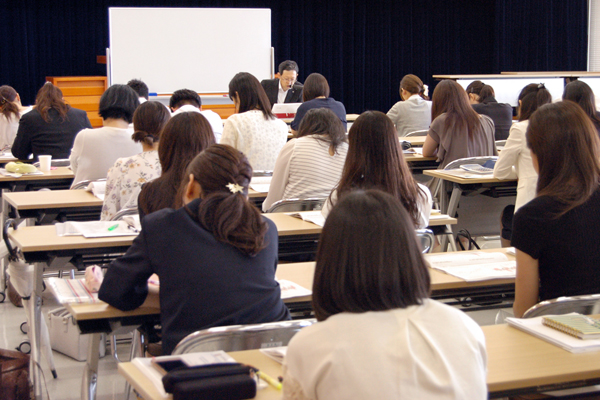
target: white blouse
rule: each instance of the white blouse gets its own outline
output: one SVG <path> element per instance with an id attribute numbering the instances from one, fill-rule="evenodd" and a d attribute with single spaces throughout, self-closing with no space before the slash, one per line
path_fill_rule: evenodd
<path id="1" fill-rule="evenodd" d="M 263 204 L 263 210 L 267 211 L 277 200 L 296 198 L 326 198 L 339 182 L 344 165 L 348 149 L 348 143 L 339 144 L 334 155 L 330 155 L 328 143 L 318 140 L 315 135 L 289 140 L 282 148 L 275 165 L 268 195 Z"/>
<path id="2" fill-rule="evenodd" d="M 273 170 L 278 155 L 281 149 L 287 141 L 288 127 L 284 122 L 278 119 L 274 119 L 266 120 L 261 110 L 253 110 L 238 114 L 231 115 L 225 122 L 222 137 L 220 143 L 232 146 L 245 154 L 254 170 Z"/>
<path id="3" fill-rule="evenodd" d="M 8 118 L 1 114 L 0 114 L 0 149 L 1 149 L 7 146 L 12 146 L 18 130 L 19 124 L 19 118 L 15 118 L 13 114 Z M 29 107 L 24 110 L 20 112 L 20 116 L 32 110 L 32 107 Z"/>
<path id="4" fill-rule="evenodd" d="M 462 311 L 427 298 L 423 304 L 406 308 L 375 312 L 335 314 L 326 320 L 304 328 L 291 339 L 283 365 L 283 400 L 387 399 L 480 400 L 487 399 L 486 368 L 487 360 L 484 335 L 480 327 Z"/>
<path id="5" fill-rule="evenodd" d="M 101 220 L 109 220 L 117 213 L 121 210 L 127 208 L 137 208 L 137 200 L 143 184 L 161 176 L 161 167 L 157 150 L 152 150 L 127 158 L 121 158 L 116 161 L 114 165 L 108 172 L 106 186 L 105 197 L 101 215 Z"/>
<path id="6" fill-rule="evenodd" d="M 425 100 L 417 94 L 411 96 L 406 100 L 398 102 L 388 111 L 387 115 L 392 121 L 396 127 L 399 136 L 402 137 L 413 131 L 424 130 L 428 130 L 432 120 L 432 113 L 431 115 L 432 102 Z"/>

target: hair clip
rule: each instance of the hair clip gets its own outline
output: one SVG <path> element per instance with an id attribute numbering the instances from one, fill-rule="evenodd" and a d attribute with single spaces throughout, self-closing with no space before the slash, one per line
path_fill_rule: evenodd
<path id="1" fill-rule="evenodd" d="M 424 84 L 423 85 L 423 94 L 424 96 L 428 96 L 428 85 Z"/>
<path id="2" fill-rule="evenodd" d="M 538 84 L 537 88 L 538 90 L 542 89 L 546 89 L 545 86 L 545 84 L 543 83 L 539 83 L 541 84 Z"/>
<path id="3" fill-rule="evenodd" d="M 231 193 L 243 192 L 244 188 L 240 185 L 236 183 L 229 183 L 225 186 L 230 190 Z"/>
<path id="4" fill-rule="evenodd" d="M 3 106 L 8 103 L 8 100 L 4 97 L 0 95 L 0 106 Z"/>

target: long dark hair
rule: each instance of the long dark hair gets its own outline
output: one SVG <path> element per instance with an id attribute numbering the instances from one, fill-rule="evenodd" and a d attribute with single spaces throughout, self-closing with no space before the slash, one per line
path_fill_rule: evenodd
<path id="1" fill-rule="evenodd" d="M 554 217 L 559 217 L 574 208 L 586 202 L 589 198 L 598 188 L 600 180 L 600 139 L 591 121 L 581 107 L 570 101 L 566 100 L 558 103 L 543 105 L 531 116 L 527 131 L 527 144 L 533 154 L 537 157 L 539 168 L 539 174 L 537 186 L 537 196 L 550 196 L 559 202 L 562 206 Z"/>
<path id="2" fill-rule="evenodd" d="M 160 177 L 144 185 L 139 197 L 139 206 L 143 213 L 147 214 L 165 208 L 180 208 L 183 202 L 178 193 L 181 183 L 184 179 L 187 166 L 194 157 L 207 147 L 215 143 L 214 134 L 210 125 L 204 116 L 195 112 L 183 112 L 170 119 L 165 126 L 161 135 L 161 140 L 158 151 L 159 158 L 162 169 L 162 173 Z"/>
<path id="3" fill-rule="evenodd" d="M 543 84 L 537 84 L 533 83 L 524 87 L 520 93 L 518 99 L 520 102 L 518 109 L 518 121 L 528 120 L 530 117 L 539 107 L 552 101 L 552 97 L 550 93 Z"/>
<path id="4" fill-rule="evenodd" d="M 570 100 L 578 104 L 590 118 L 598 130 L 600 127 L 600 119 L 597 114 L 595 96 L 589 85 L 582 81 L 578 80 L 569 83 L 565 87 L 562 97 L 563 100 Z"/>
<path id="5" fill-rule="evenodd" d="M 0 86 L 0 112 L 7 120 L 11 118 L 11 114 L 17 121 L 20 117 L 20 113 L 19 108 L 14 102 L 17 97 L 17 93 L 13 87 L 6 85 L 2 85 L 4 86 Z"/>
<path id="6" fill-rule="evenodd" d="M 214 145 L 207 148 L 194 158 L 188 167 L 186 176 L 193 175 L 195 181 L 199 182 L 202 192 L 202 199 L 196 217 L 200 224 L 207 230 L 213 234 L 218 241 L 232 245 L 242 252 L 250 256 L 255 255 L 265 247 L 265 235 L 267 231 L 267 225 L 262 219 L 260 212 L 247 200 L 248 186 L 252 177 L 252 168 L 244 154 L 228 145 Z M 187 185 L 186 180 L 181 185 Z"/>
<path id="7" fill-rule="evenodd" d="M 430 286 L 430 276 L 416 239 L 413 223 L 405 209 L 395 197 L 378 190 L 358 190 L 347 195 L 335 205 L 328 216 L 319 240 L 313 286 L 312 302 L 317 320 L 322 321 L 333 315 L 343 312 L 359 313 L 371 311 L 381 311 L 421 304 L 429 296 Z"/>
<path id="8" fill-rule="evenodd" d="M 64 121 L 67 117 L 67 113 L 70 107 L 70 106 L 65 103 L 63 99 L 63 94 L 61 90 L 50 82 L 46 82 L 38 92 L 36 98 L 35 108 L 46 122 L 50 122 L 48 112 L 52 109 L 58 112 L 60 118 Z"/>
<path id="9" fill-rule="evenodd" d="M 470 139 L 481 126 L 480 118 L 469 103 L 467 94 L 463 88 L 456 82 L 452 80 L 442 80 L 435 88 L 432 99 L 432 121 L 441 114 L 446 113 L 446 117 L 444 129 L 448 130 L 452 127 L 459 131 L 467 131 Z"/>
<path id="10" fill-rule="evenodd" d="M 140 105 L 135 111 L 133 115 L 134 132 L 131 138 L 136 142 L 142 142 L 150 146 L 157 142 L 159 142 L 162 131 L 171 117 L 170 113 L 162 103 L 155 101 L 147 101 Z"/>
<path id="11" fill-rule="evenodd" d="M 384 114 L 378 111 L 366 111 L 358 117 L 352 126 L 348 135 L 349 147 L 340 182 L 337 188 L 338 199 L 354 189 L 380 189 L 398 198 L 411 217 L 415 226 L 419 224 L 420 216 L 418 205 L 420 196 L 425 196 L 415 181 L 404 159 L 393 122 Z"/>
<path id="12" fill-rule="evenodd" d="M 271 110 L 271 105 L 267 95 L 259 81 L 252 74 L 245 72 L 241 72 L 236 74 L 229 84 L 229 97 L 233 100 L 235 97 L 239 102 L 239 113 L 257 109 L 261 111 L 266 120 L 273 119 L 275 118 Z"/>
<path id="13" fill-rule="evenodd" d="M 330 109 L 322 108 L 318 108 L 309 110 L 302 119 L 299 128 L 297 136 L 299 138 L 305 136 L 314 135 L 316 139 L 329 145 L 332 153 L 336 153 L 338 146 L 342 143 L 347 142 L 345 130 L 339 118 Z"/>

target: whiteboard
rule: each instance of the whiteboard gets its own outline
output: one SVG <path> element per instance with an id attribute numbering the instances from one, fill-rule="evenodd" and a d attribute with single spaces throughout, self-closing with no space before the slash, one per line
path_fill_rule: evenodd
<path id="1" fill-rule="evenodd" d="M 114 84 L 124 84 L 135 78 L 143 80 L 148 86 L 151 93 L 171 93 L 179 89 L 186 88 L 205 93 L 228 92 L 228 83 L 237 72 L 250 72 L 260 80 L 271 77 L 271 9 L 179 8 L 109 8 L 109 83 Z"/>

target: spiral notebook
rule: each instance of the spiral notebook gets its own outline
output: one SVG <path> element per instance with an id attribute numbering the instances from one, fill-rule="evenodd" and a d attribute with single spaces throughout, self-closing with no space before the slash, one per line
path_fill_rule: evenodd
<path id="1" fill-rule="evenodd" d="M 600 339 L 600 321 L 580 314 L 572 314 L 552 316 L 543 317 L 542 321 L 543 325 L 548 326 L 552 328 L 584 340 L 596 339 Z"/>

